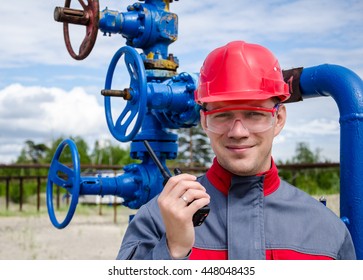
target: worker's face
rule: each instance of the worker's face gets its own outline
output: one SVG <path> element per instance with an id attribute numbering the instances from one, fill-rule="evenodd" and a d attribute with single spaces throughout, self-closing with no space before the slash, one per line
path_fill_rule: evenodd
<path id="1" fill-rule="evenodd" d="M 284 126 L 286 117 L 286 110 L 283 104 L 273 116 L 271 122 L 263 132 L 251 132 L 243 125 L 243 121 L 247 122 L 248 115 L 244 110 L 226 111 L 228 114 L 226 122 L 226 129 L 217 129 L 207 126 L 213 124 L 210 119 L 206 119 L 216 115 L 206 115 L 201 111 L 201 124 L 204 130 L 210 139 L 211 146 L 215 154 L 220 165 L 229 171 L 237 175 L 244 176 L 255 175 L 269 170 L 271 166 L 271 155 L 272 145 L 274 137 L 278 135 Z M 208 103 L 206 107 L 207 111 L 226 108 L 231 107 L 259 107 L 271 109 L 277 104 L 271 99 L 266 100 L 252 101 L 238 101 L 218 102 Z M 225 118 L 224 114 L 221 118 Z M 250 123 L 251 130 L 253 130 Z"/>

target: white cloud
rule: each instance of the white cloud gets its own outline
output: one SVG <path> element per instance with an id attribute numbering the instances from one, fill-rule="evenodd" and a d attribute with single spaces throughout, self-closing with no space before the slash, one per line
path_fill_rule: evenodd
<path id="1" fill-rule="evenodd" d="M 0 151 L 2 155 L 0 162 L 4 162 L 15 159 L 24 143 L 28 139 L 33 139 L 40 142 L 48 142 L 61 136 L 82 136 L 89 144 L 93 144 L 96 139 L 107 139 L 111 138 L 106 124 L 103 104 L 100 104 L 95 96 L 87 93 L 83 88 L 74 88 L 68 92 L 58 88 L 32 87 L 26 87 L 19 84 L 14 84 L 0 90 L 0 143 L 2 147 Z"/>
<path id="2" fill-rule="evenodd" d="M 290 159 L 295 152 L 295 149 L 298 143 L 303 142 L 308 144 L 311 150 L 321 149 L 321 156 L 325 159 L 333 161 L 339 161 L 340 153 L 340 140 L 339 111 L 337 105 L 333 99 L 329 97 L 320 97 L 316 98 L 307 99 L 302 102 L 286 104 L 287 112 L 287 121 L 283 130 L 275 139 L 274 144 L 273 153 L 276 160 L 285 160 Z"/>
<path id="3" fill-rule="evenodd" d="M 96 44 L 90 56 L 82 61 L 74 61 L 66 51 L 63 37 L 62 24 L 53 20 L 53 13 L 55 6 L 64 6 L 64 0 L 48 1 L 34 1 L 18 0 L 2 2 L 2 15 L 0 19 L 1 29 L 0 62 L 0 162 L 5 158 L 10 159 L 11 151 L 17 152 L 28 137 L 44 142 L 61 134 L 81 135 L 90 139 L 107 139 L 112 138 L 107 128 L 100 91 L 103 86 L 108 65 L 117 49 L 125 45 L 125 39 L 120 35 L 104 36 L 99 32 Z M 302 66 L 307 67 L 327 63 L 341 65 L 347 67 L 363 77 L 363 67 L 359 60 L 363 55 L 363 20 L 363 2 L 352 0 L 345 1 L 335 0 L 299 0 L 295 1 L 277 0 L 249 1 L 245 0 L 233 1 L 210 0 L 206 1 L 183 0 L 171 2 L 170 10 L 179 16 L 179 39 L 168 48 L 180 61 L 180 71 L 198 72 L 207 53 L 216 47 L 237 39 L 263 44 L 275 53 L 284 69 Z M 312 101 L 307 100 L 299 104 L 288 104 L 288 120 L 285 130 L 276 140 L 277 146 L 276 153 L 287 156 L 286 151 L 294 149 L 294 143 L 304 140 L 311 141 L 313 147 L 322 143 L 331 143 L 331 149 L 325 144 L 324 149 L 335 157 L 338 153 L 335 147 L 339 144 L 339 136 L 334 132 L 338 127 L 339 114 L 335 102 L 328 98 L 317 98 Z M 138 0 L 123 0 L 120 7 L 120 0 L 100 0 L 100 10 L 107 8 L 124 12 L 127 6 Z M 70 26 L 73 46 L 76 50 L 84 36 L 85 28 Z M 113 77 L 129 77 L 122 72 Z M 277 149 L 289 142 L 289 148 Z M 72 7 L 79 5 L 78 1 L 72 1 Z M 123 67 L 121 62 L 119 68 Z"/>
<path id="4" fill-rule="evenodd" d="M 322 119 L 315 119 L 308 122 L 305 122 L 299 121 L 296 126 L 291 126 L 286 128 L 286 131 L 296 136 L 299 136 L 303 134 L 308 135 L 314 136 L 315 135 L 339 135 L 339 124 L 337 121 Z"/>
<path id="5" fill-rule="evenodd" d="M 245 0 L 235 1 L 228 1 L 210 0 L 207 5 L 203 2 L 191 0 L 185 0 L 171 3 L 170 10 L 179 16 L 179 40 L 169 48 L 178 56 L 189 55 L 198 56 L 198 60 L 202 61 L 206 53 L 212 49 L 231 40 L 241 39 L 269 45 L 275 50 L 273 44 L 280 42 L 286 46 L 280 46 L 276 49 L 284 48 L 279 52 L 284 53 L 289 50 L 290 46 L 297 45 L 301 46 L 319 44 L 324 48 L 329 48 L 327 44 L 339 44 L 341 50 L 347 44 L 354 44 L 357 49 L 361 44 L 363 39 L 361 30 L 362 24 L 361 17 L 363 10 L 363 5 L 361 1 L 320 0 L 316 1 L 249 1 Z M 70 58 L 65 48 L 63 36 L 62 24 L 54 21 L 53 14 L 55 6 L 63 6 L 65 1 L 34 1 L 19 0 L 14 2 L 5 2 L 2 6 L 3 15 L 0 19 L 1 26 L 8 26 L 0 30 L 0 37 L 6 39 L 0 47 L 0 59 L 2 63 L 2 67 L 9 66 L 15 67 L 35 62 L 43 64 L 57 65 L 84 65 L 88 67 L 96 67 L 100 65 L 108 64 L 113 54 L 117 49 L 125 44 L 125 39 L 120 35 L 115 35 L 103 37 L 100 31 L 92 54 L 84 62 L 76 61 Z M 127 5 L 133 4 L 136 0 L 124 0 L 120 8 L 120 0 L 100 0 L 100 10 L 107 8 L 125 12 Z M 76 51 L 85 34 L 85 28 L 72 25 L 70 28 L 72 45 Z M 80 5 L 77 1 L 73 1 L 71 7 L 76 8 Z M 14 14 L 18 15 L 15 23 L 13 19 Z M 196 66 L 195 71 L 200 69 Z"/>

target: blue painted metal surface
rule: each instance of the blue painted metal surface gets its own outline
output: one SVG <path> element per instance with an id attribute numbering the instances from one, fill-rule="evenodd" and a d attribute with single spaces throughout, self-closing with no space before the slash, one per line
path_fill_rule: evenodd
<path id="1" fill-rule="evenodd" d="M 127 7 L 128 12 L 120 12 L 106 8 L 100 13 L 99 28 L 105 34 L 121 34 L 126 40 L 126 45 L 136 48 L 141 48 L 143 51 L 142 58 L 149 73 L 148 77 L 163 77 L 167 78 L 173 76 L 178 66 L 178 61 L 176 57 L 168 53 L 168 46 L 177 40 L 178 32 L 178 19 L 177 15 L 169 11 L 169 0 L 146 0 L 145 3 L 135 3 Z"/>
<path id="2" fill-rule="evenodd" d="M 194 126 L 199 122 L 199 114 L 200 106 L 194 102 L 194 92 L 197 81 L 197 76 L 184 73 L 175 76 L 171 79 L 160 81 L 146 82 L 144 70 L 139 54 L 133 48 L 126 46 L 117 51 L 110 64 L 106 79 L 105 88 L 111 91 L 112 78 L 116 65 L 122 55 L 124 55 L 129 75 L 131 79 L 129 91 L 130 95 L 126 99 L 128 103 L 114 124 L 112 117 L 110 96 L 105 96 L 105 109 L 107 122 L 111 133 L 118 140 L 124 142 L 132 140 L 130 156 L 135 159 L 140 159 L 143 163 L 124 166 L 124 174 L 114 178 L 96 177 L 80 177 L 79 158 L 71 157 L 75 166 L 79 166 L 73 170 L 61 164 L 58 160 L 65 146 L 68 145 L 74 155 L 78 154 L 77 149 L 73 142 L 68 139 L 60 144 L 52 162 L 49 173 L 47 202 L 50 210 L 50 217 L 54 227 L 63 228 L 68 225 L 73 216 L 79 195 L 115 195 L 124 198 L 123 205 L 133 209 L 137 209 L 161 192 L 163 179 L 142 141 L 147 139 L 166 170 L 166 159 L 176 159 L 178 148 L 177 142 L 178 138 L 177 134 L 169 132 L 166 130 Z M 51 192 L 54 184 L 65 187 L 60 180 L 59 173 L 79 179 L 67 184 L 67 189 L 72 195 L 72 204 L 68 212 L 66 220 L 59 224 L 54 214 Z M 135 118 L 138 118 L 134 124 L 132 131 L 128 134 L 127 129 Z"/>
<path id="3" fill-rule="evenodd" d="M 106 95 L 104 100 L 105 104 L 105 110 L 108 127 L 113 137 L 122 142 L 127 142 L 132 140 L 139 130 L 143 121 L 146 111 L 147 92 L 146 77 L 142 60 L 136 50 L 130 47 L 121 47 L 116 53 L 112 59 L 107 72 L 105 87 L 106 90 L 111 90 L 112 82 L 115 68 L 122 55 L 124 55 L 126 67 L 127 67 L 130 78 L 130 97 L 125 97 L 130 100 L 115 122 L 113 120 L 111 112 L 111 97 Z M 133 127 L 130 132 L 126 131 L 129 127 Z M 136 123 L 132 126 L 133 121 Z"/>
<path id="4" fill-rule="evenodd" d="M 168 45 L 176 41 L 178 33 L 178 20 L 177 15 L 169 11 L 169 5 L 168 1 L 160 0 L 146 0 L 144 4 L 138 2 L 127 7 L 128 12 L 121 12 L 110 10 L 107 8 L 101 12 L 99 23 L 99 29 L 106 34 L 116 33 L 121 35 L 127 39 L 126 44 L 136 48 L 142 48 L 147 56 L 150 52 L 157 56 L 156 59 L 167 59 L 168 53 L 167 51 Z"/>
<path id="5" fill-rule="evenodd" d="M 322 96 L 331 96 L 336 102 L 338 106 L 340 114 L 340 210 L 341 218 L 346 224 L 352 236 L 358 259 L 363 259 L 363 184 L 362 186 L 363 178 L 363 82 L 361 78 L 349 69 L 336 65 L 325 64 L 316 67 L 304 68 L 300 78 L 300 85 L 303 97 L 308 98 Z"/>
<path id="6" fill-rule="evenodd" d="M 121 13 L 107 9 L 101 12 L 99 23 L 100 30 L 107 34 L 118 33 L 127 39 L 127 46 L 121 48 L 117 51 L 112 59 L 107 73 L 105 85 L 105 111 L 107 123 L 111 133 L 118 141 L 127 142 L 132 140 L 130 156 L 135 159 L 141 159 L 141 164 L 131 164 L 124 167 L 124 174 L 114 178 L 94 177 L 80 177 L 79 158 L 72 156 L 73 163 L 77 168 L 71 169 L 58 161 L 65 146 L 69 146 L 73 155 L 78 154 L 77 149 L 73 142 L 68 139 L 60 144 L 52 162 L 48 178 L 48 190 L 47 203 L 50 210 L 49 214 L 54 227 L 62 228 L 68 225 L 74 213 L 79 195 L 93 194 L 98 195 L 115 195 L 124 198 L 123 204 L 129 208 L 137 209 L 161 192 L 163 179 L 160 173 L 143 144 L 143 140 L 148 140 L 162 164 L 166 167 L 166 159 L 176 159 L 178 147 L 177 142 L 178 135 L 166 130 L 195 126 L 199 121 L 199 106 L 194 101 L 194 91 L 196 87 L 197 77 L 186 73 L 177 74 L 178 61 L 174 56 L 168 53 L 168 46 L 177 39 L 177 16 L 169 11 L 170 0 L 146 0 L 145 3 L 136 3 L 128 7 L 127 12 Z M 66 220 L 60 223 L 55 218 L 52 198 L 53 184 L 66 188 L 72 195 L 74 203 L 70 206 Z M 130 80 L 129 89 L 114 91 L 111 86 L 115 68 L 123 55 Z M 115 121 L 112 117 L 111 98 L 121 98 L 125 98 L 126 106 Z M 72 181 L 65 186 L 61 180 L 59 174 L 78 179 Z M 139 54 L 133 47 L 141 48 L 144 52 Z M 107 96 L 106 91 L 112 94 Z"/>
<path id="7" fill-rule="evenodd" d="M 61 229 L 67 226 L 70 222 L 75 212 L 78 202 L 81 184 L 80 175 L 80 164 L 79 155 L 75 144 L 71 139 L 66 139 L 59 145 L 52 160 L 48 175 L 46 197 L 48 213 L 51 221 L 54 226 Z M 66 189 L 72 195 L 72 199 L 66 216 L 62 222 L 59 222 L 55 215 L 53 204 L 53 185 L 55 184 Z M 61 154 L 66 146 L 69 146 L 71 153 L 73 168 L 63 165 L 59 160 Z M 62 178 L 60 174 L 66 175 Z"/>
<path id="8" fill-rule="evenodd" d="M 58 147 L 52 161 L 48 175 L 47 188 L 47 204 L 48 212 L 51 222 L 56 228 L 61 229 L 65 227 L 71 222 L 77 206 L 80 195 L 114 195 L 124 198 L 123 204 L 132 209 L 138 209 L 161 191 L 163 179 L 158 169 L 151 158 L 145 152 L 142 164 L 131 164 L 124 167 L 125 174 L 115 177 L 82 177 L 80 171 L 80 161 L 77 148 L 74 142 L 69 139 L 65 139 Z M 54 184 L 66 189 L 71 195 L 71 202 L 66 217 L 60 222 L 56 217 L 53 204 L 53 188 Z M 72 156 L 72 168 L 61 163 L 59 159 L 63 151 L 68 145 Z M 165 157 L 161 157 L 163 165 L 165 166 Z"/>

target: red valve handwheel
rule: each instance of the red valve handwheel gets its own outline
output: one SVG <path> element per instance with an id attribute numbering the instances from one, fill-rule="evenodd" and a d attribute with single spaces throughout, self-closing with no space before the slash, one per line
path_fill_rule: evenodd
<path id="1" fill-rule="evenodd" d="M 91 51 L 95 43 L 97 36 L 98 31 L 99 13 L 99 0 L 87 0 L 88 4 L 87 6 L 83 0 L 78 0 L 82 7 L 86 17 L 88 17 L 88 22 L 86 26 L 86 34 L 79 48 L 79 52 L 80 53 L 76 54 L 73 49 L 70 41 L 68 23 L 66 22 L 63 23 L 63 30 L 66 47 L 69 53 L 73 58 L 77 60 L 81 60 L 87 57 Z M 70 8 L 71 0 L 66 0 L 64 7 L 66 8 Z"/>

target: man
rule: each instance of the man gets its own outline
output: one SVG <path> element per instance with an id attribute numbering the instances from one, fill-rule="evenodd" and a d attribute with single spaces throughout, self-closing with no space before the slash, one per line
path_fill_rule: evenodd
<path id="1" fill-rule="evenodd" d="M 216 156 L 211 167 L 204 176 L 198 178 L 188 174 L 182 174 L 171 178 L 159 196 L 140 208 L 136 216 L 129 226 L 124 238 L 118 257 L 120 259 L 355 259 L 355 253 L 350 234 L 342 221 L 332 212 L 322 204 L 279 178 L 277 169 L 271 154 L 273 140 L 283 128 L 286 120 L 286 109 L 282 102 L 290 97 L 288 85 L 284 82 L 278 61 L 270 51 L 261 46 L 240 41 L 234 41 L 211 52 L 207 57 L 201 69 L 198 88 L 195 93 L 195 99 L 202 107 L 200 117 L 202 126 L 210 140 L 211 146 Z M 196 211 L 208 203 L 210 207 L 210 214 L 200 227 L 193 227 L 192 218 Z"/>

